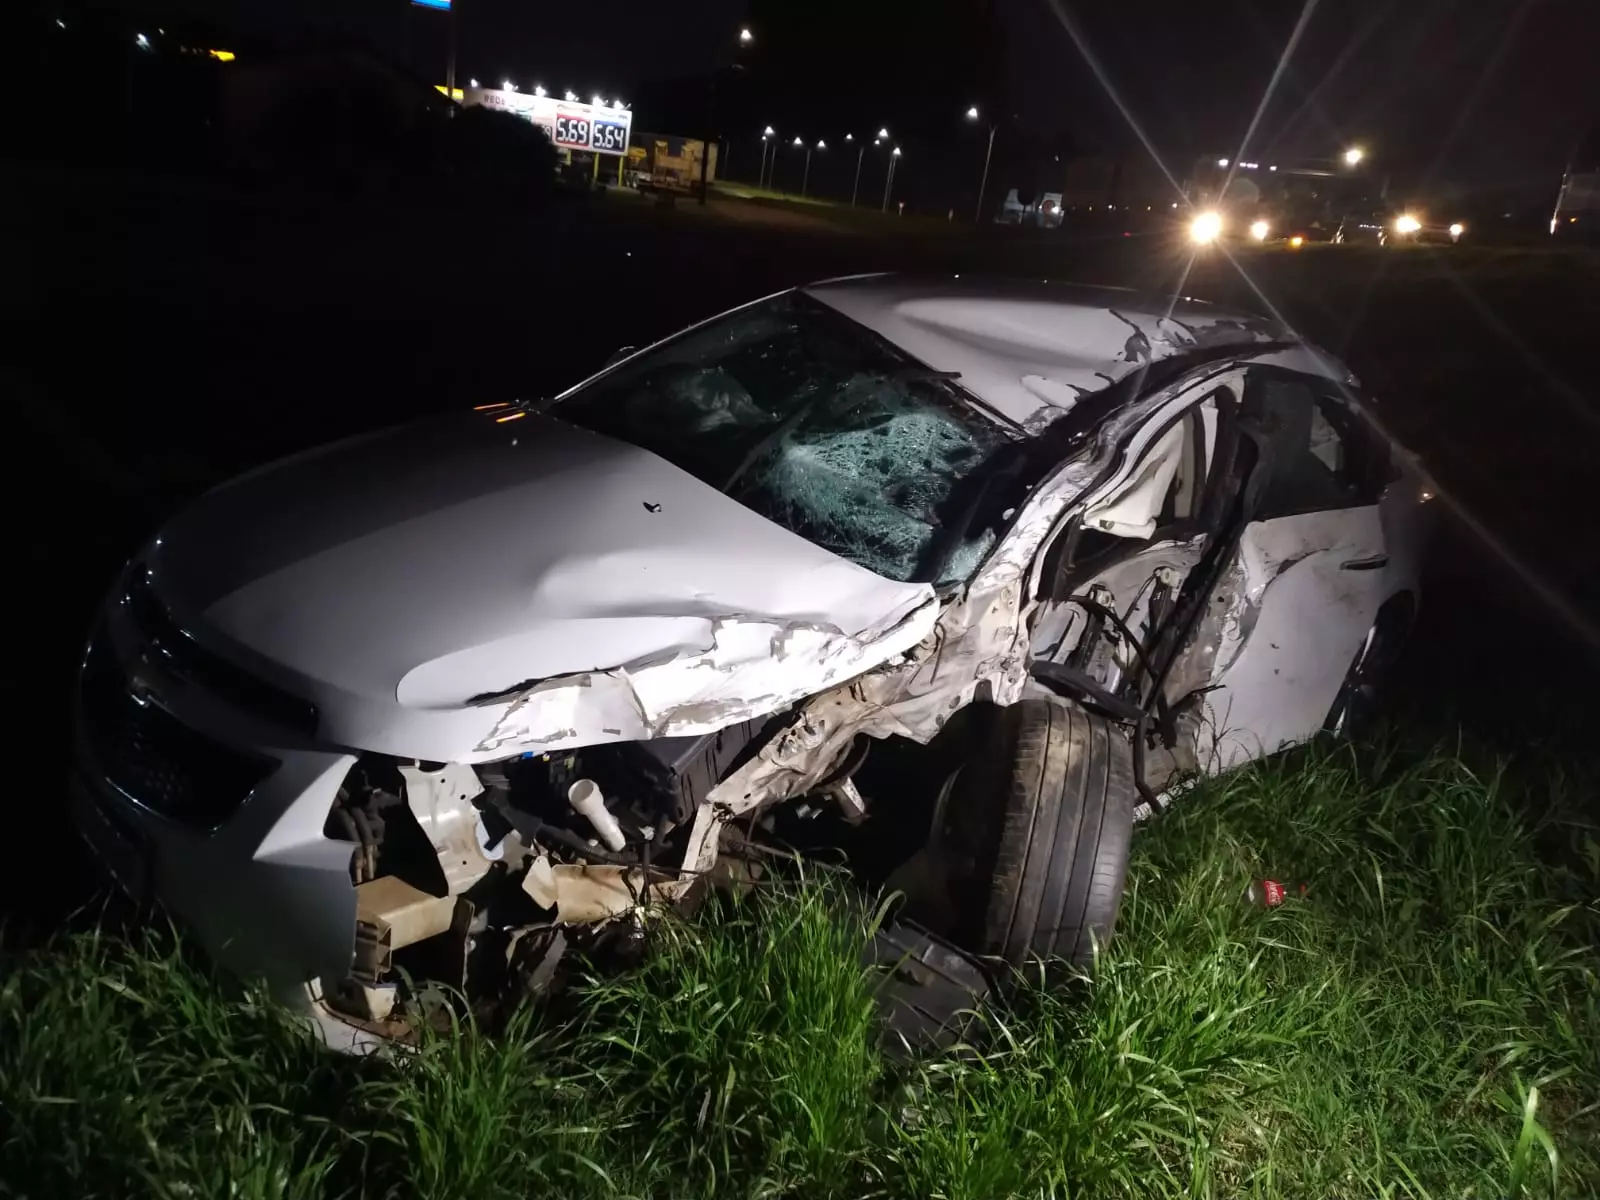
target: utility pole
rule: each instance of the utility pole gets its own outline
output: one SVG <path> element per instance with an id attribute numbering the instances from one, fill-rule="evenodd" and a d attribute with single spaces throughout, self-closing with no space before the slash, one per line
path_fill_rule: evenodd
<path id="1" fill-rule="evenodd" d="M 888 168 L 881 211 L 886 213 L 898 160 L 901 153 L 899 147 L 894 147 L 891 151 Z"/>
<path id="2" fill-rule="evenodd" d="M 714 59 L 708 87 L 708 112 L 702 150 L 698 203 L 703 207 L 707 202 L 709 161 L 713 144 L 712 135 L 716 122 L 717 78 L 723 59 L 724 50 L 720 46 Z M 737 37 L 737 47 L 741 49 L 754 45 L 754 36 L 748 27 L 741 27 Z M 735 59 L 731 65 L 734 70 L 744 66 Z"/>
<path id="3" fill-rule="evenodd" d="M 998 125 L 991 124 L 975 214 L 975 222 L 982 223 L 983 202 L 990 165 L 995 137 Z"/>
<path id="4" fill-rule="evenodd" d="M 851 200 L 851 207 L 855 207 L 856 205 L 865 146 L 864 140 L 858 149 L 858 161 L 854 179 Z"/>
<path id="5" fill-rule="evenodd" d="M 458 26 L 457 7 L 459 0 L 454 0 L 447 14 L 448 26 L 448 53 L 446 86 L 448 99 L 454 101 L 456 70 Z"/>

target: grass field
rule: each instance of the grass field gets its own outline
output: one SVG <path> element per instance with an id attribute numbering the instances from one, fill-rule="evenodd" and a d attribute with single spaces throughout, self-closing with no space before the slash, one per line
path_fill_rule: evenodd
<path id="1" fill-rule="evenodd" d="M 639 971 L 590 983 L 574 1017 L 527 1014 L 494 1041 L 461 1027 L 398 1064 L 325 1055 L 259 999 L 208 977 L 163 939 L 131 946 L 106 934 L 79 934 L 6 963 L 0 997 L 0 1195 L 527 1197 L 532 1196 L 1584 1196 L 1600 1191 L 1600 995 L 1593 949 L 1600 940 L 1600 837 L 1572 816 L 1579 790 L 1554 772 L 1524 784 L 1499 771 L 1473 772 L 1451 753 L 1358 765 L 1338 748 L 1305 762 L 1275 765 L 1205 787 L 1140 834 L 1119 935 L 1090 983 L 1053 995 L 1024 981 L 953 1050 L 907 1059 L 880 1049 L 870 982 L 857 964 L 874 913 L 837 883 L 817 877 L 760 891 L 714 921 L 659 923 L 654 954 Z M 1246 881 L 1259 873 L 1311 882 L 1307 896 L 1263 912 L 1240 900 Z"/>

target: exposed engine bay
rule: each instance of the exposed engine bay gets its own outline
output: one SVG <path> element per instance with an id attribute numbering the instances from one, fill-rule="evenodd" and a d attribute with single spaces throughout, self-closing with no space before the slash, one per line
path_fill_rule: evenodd
<path id="1" fill-rule="evenodd" d="M 925 736 L 908 739 L 872 725 L 867 706 L 830 731 L 823 700 L 840 703 L 838 693 L 805 706 L 698 736 L 615 743 L 483 764 L 404 762 L 368 754 L 352 769 L 327 820 L 325 835 L 352 843 L 351 878 L 358 897 L 352 974 L 338 982 L 324 980 L 323 998 L 344 1018 L 390 1037 L 401 1037 L 454 994 L 463 995 L 481 1012 L 547 994 L 560 982 L 569 954 L 628 953 L 642 938 L 649 907 L 695 901 L 717 882 L 743 882 L 761 873 L 761 859 L 806 847 L 805 829 L 852 828 L 881 852 L 895 886 L 916 908 L 918 882 L 938 893 L 947 882 L 908 881 L 903 869 L 924 870 L 919 856 L 953 771 L 984 738 L 985 704 L 962 711 L 963 729 L 930 721 Z M 1138 704 L 1151 683 L 1141 672 L 1205 539 L 1131 554 L 1096 572 L 1079 592 L 1035 609 L 1032 691 L 1071 697 L 1123 722 L 1157 754 L 1143 768 L 1156 786 L 1195 765 L 1192 753 L 1172 754 L 1171 734 L 1134 728 Z M 731 805 L 717 786 L 788 754 L 794 767 Z M 1178 721 L 1192 739 L 1192 711 Z"/>
<path id="2" fill-rule="evenodd" d="M 566 948 L 637 937 L 641 906 L 685 899 L 701 877 L 684 869 L 694 814 L 709 790 L 752 751 L 766 722 L 744 722 L 701 736 L 609 745 L 480 765 L 400 762 L 367 755 L 352 770 L 327 820 L 326 835 L 352 843 L 351 878 L 358 897 L 352 974 L 340 982 L 324 981 L 325 998 L 342 1014 L 392 1035 L 441 1000 L 430 984 L 465 993 L 476 1003 L 512 1002 L 549 991 Z M 825 786 L 849 796 L 850 761 Z"/>

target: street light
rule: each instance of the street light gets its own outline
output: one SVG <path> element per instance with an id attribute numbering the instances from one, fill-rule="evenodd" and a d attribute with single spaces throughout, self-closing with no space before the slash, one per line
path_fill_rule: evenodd
<path id="1" fill-rule="evenodd" d="M 877 138 L 885 140 L 889 139 L 890 133 L 885 126 L 878 131 Z"/>
<path id="2" fill-rule="evenodd" d="M 469 78 L 469 86 L 475 89 L 479 88 L 480 84 L 477 78 Z"/>
<path id="3" fill-rule="evenodd" d="M 141 32 L 136 34 L 135 39 L 136 44 L 139 48 L 148 50 L 152 47 L 146 34 Z"/>
<path id="4" fill-rule="evenodd" d="M 986 189 L 987 178 L 990 167 L 995 136 L 998 128 L 997 124 L 991 122 L 989 130 L 989 135 L 975 214 L 975 222 L 981 222 L 984 196 Z M 969 107 L 966 113 L 967 120 L 975 122 L 979 120 L 979 111 L 976 105 Z"/>
<path id="5" fill-rule="evenodd" d="M 536 84 L 533 89 L 533 95 L 536 97 L 545 97 L 547 93 L 545 88 L 541 85 Z"/>
<path id="6" fill-rule="evenodd" d="M 803 199 L 807 194 L 807 190 L 809 174 L 809 168 L 813 147 L 807 145 L 805 164 L 803 175 L 801 195 Z M 814 149 L 820 151 L 826 151 L 826 142 L 819 138 Z M 801 142 L 798 137 L 796 143 Z"/>
<path id="7" fill-rule="evenodd" d="M 768 158 L 769 148 L 773 153 L 773 157 L 775 162 L 776 136 L 773 126 L 767 125 L 761 134 L 762 150 L 761 162 L 758 171 L 757 186 L 768 186 Z"/>
<path id="8" fill-rule="evenodd" d="M 1353 167 L 1359 164 L 1364 159 L 1364 151 L 1359 147 L 1350 147 L 1344 152 L 1343 159 L 1346 164 Z"/>
<path id="9" fill-rule="evenodd" d="M 741 46 L 748 46 L 754 43 L 754 36 L 751 30 L 747 27 L 742 27 L 739 32 L 738 39 Z"/>
<path id="10" fill-rule="evenodd" d="M 891 152 L 889 166 L 886 176 L 886 182 L 881 212 L 886 212 L 891 192 L 893 180 L 898 161 L 902 153 L 900 148 L 896 145 Z"/>
<path id="11" fill-rule="evenodd" d="M 509 92 L 517 92 L 517 85 L 508 79 L 502 81 L 502 90 Z"/>

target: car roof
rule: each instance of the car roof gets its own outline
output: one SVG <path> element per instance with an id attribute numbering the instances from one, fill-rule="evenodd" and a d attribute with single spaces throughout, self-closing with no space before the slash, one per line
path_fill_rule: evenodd
<path id="1" fill-rule="evenodd" d="M 1003 416 L 1030 431 L 1038 431 L 1071 411 L 1083 397 L 1103 390 L 1148 364 L 1199 350 L 1297 340 L 1288 329 L 1273 320 L 1222 309 L 1194 299 L 1154 296 L 1129 290 L 1032 280 L 879 274 L 824 280 L 799 290 L 869 328 L 935 370 L 957 372 L 961 386 Z"/>

